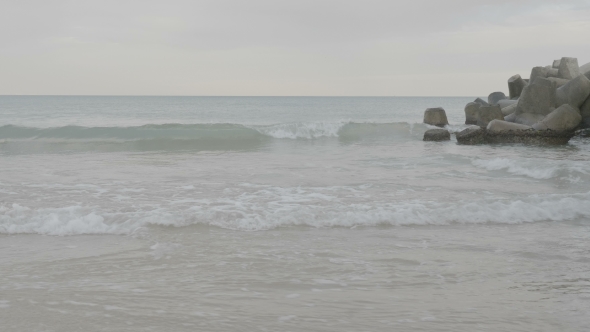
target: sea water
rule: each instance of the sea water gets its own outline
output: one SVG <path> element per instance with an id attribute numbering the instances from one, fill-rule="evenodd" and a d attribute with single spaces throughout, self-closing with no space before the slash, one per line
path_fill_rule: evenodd
<path id="1" fill-rule="evenodd" d="M 590 325 L 590 140 L 575 137 L 565 146 L 528 146 L 519 144 L 462 146 L 452 142 L 422 142 L 423 133 L 431 127 L 420 123 L 426 107 L 445 107 L 452 133 L 465 128 L 463 106 L 476 97 L 439 98 L 209 97 L 114 97 L 0 96 L 0 331 L 585 331 Z"/>

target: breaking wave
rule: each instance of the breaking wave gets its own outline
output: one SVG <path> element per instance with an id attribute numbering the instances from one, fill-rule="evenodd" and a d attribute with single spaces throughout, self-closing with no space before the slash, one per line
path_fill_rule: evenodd
<path id="1" fill-rule="evenodd" d="M 299 188 L 271 188 L 250 193 L 243 193 L 237 196 L 214 200 L 201 200 L 183 208 L 175 207 L 159 207 L 148 210 L 121 211 L 107 211 L 100 207 L 79 205 L 50 208 L 32 208 L 16 204 L 0 205 L 0 233 L 7 234 L 29 233 L 61 236 L 84 234 L 130 234 L 147 230 L 155 225 L 181 227 L 196 225 L 205 225 L 240 231 L 262 231 L 281 227 L 300 226 L 323 228 L 331 227 L 428 225 L 477 224 L 489 223 L 512 224 L 546 221 L 566 221 L 590 218 L 590 193 L 563 195 L 535 195 L 516 200 L 476 200 L 468 202 L 407 201 L 348 204 L 326 193 L 304 191 Z"/>
<path id="2" fill-rule="evenodd" d="M 403 134 L 411 134 L 415 126 L 426 131 L 426 125 L 419 124 L 397 123 L 358 123 L 341 121 L 343 122 L 336 122 L 289 123 L 270 125 L 210 124 L 173 124 L 147 125 L 131 127 L 93 127 L 71 126 L 44 128 L 25 127 L 10 125 L 0 126 L 0 140 L 74 140 L 93 141 L 116 140 L 122 141 L 137 140 L 170 139 L 185 140 L 236 140 L 269 138 L 284 139 L 312 139 L 336 137 L 351 135 L 388 133 L 397 131 Z"/>
<path id="3" fill-rule="evenodd" d="M 491 159 L 480 159 L 472 161 L 473 166 L 481 167 L 490 171 L 504 170 L 511 174 L 520 175 L 540 180 L 573 175 L 580 176 L 585 176 L 589 175 L 587 168 L 587 162 L 581 161 L 562 160 L 556 161 L 544 159 L 542 160 L 532 159 L 516 160 L 504 158 L 495 158 Z"/>

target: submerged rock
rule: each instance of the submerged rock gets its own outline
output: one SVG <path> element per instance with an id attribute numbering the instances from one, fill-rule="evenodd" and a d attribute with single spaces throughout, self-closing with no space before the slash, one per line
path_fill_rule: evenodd
<path id="1" fill-rule="evenodd" d="M 445 141 L 450 140 L 450 133 L 448 130 L 444 129 L 429 129 L 431 130 L 427 130 L 424 134 L 423 141 Z"/>
<path id="2" fill-rule="evenodd" d="M 439 107 L 440 108 L 430 108 L 426 110 L 424 114 L 424 118 L 423 122 L 426 124 L 432 125 L 440 127 L 445 127 L 443 126 L 448 125 L 448 121 L 445 110 L 443 108 Z"/>
<path id="3" fill-rule="evenodd" d="M 574 131 L 563 131 L 541 130 L 535 130 L 532 129 L 528 130 L 518 130 L 507 133 L 502 132 L 498 133 L 486 133 L 485 137 L 488 143 L 519 143 L 530 144 L 553 145 L 562 145 L 567 143 L 574 135 Z"/>
<path id="4" fill-rule="evenodd" d="M 485 134 L 486 130 L 478 126 L 471 126 L 455 134 L 458 143 L 466 145 L 473 145 L 482 144 L 486 143 Z"/>

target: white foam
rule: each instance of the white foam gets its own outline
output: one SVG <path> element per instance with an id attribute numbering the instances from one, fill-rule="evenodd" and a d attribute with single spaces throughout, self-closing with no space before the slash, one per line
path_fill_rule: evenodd
<path id="1" fill-rule="evenodd" d="M 30 208 L 15 204 L 0 207 L 0 233 L 8 234 L 27 233 L 54 235 L 98 234 L 131 234 L 142 229 L 149 229 L 151 225 L 182 227 L 201 224 L 243 231 L 257 231 L 299 225 L 320 228 L 389 225 L 438 225 L 491 223 L 512 224 L 542 221 L 563 221 L 590 218 L 590 193 L 559 195 L 535 195 L 512 201 L 494 198 L 480 199 L 466 202 L 409 200 L 405 201 L 351 203 L 326 192 L 320 195 L 310 189 L 272 187 L 257 191 L 237 193 L 230 197 L 199 201 L 182 208 L 173 205 L 152 209 L 123 212 L 110 211 L 97 207 L 72 206 L 60 208 Z M 167 251 L 177 249 L 173 246 L 156 244 L 153 248 L 155 257 L 164 257 Z"/>
<path id="2" fill-rule="evenodd" d="M 338 133 L 342 127 L 343 127 L 349 122 L 314 122 L 312 123 L 299 123 L 279 124 L 270 126 L 258 127 L 253 128 L 262 134 L 270 137 L 282 139 L 311 139 L 323 137 L 338 137 Z"/>
<path id="3" fill-rule="evenodd" d="M 582 163 L 573 161 L 559 161 L 531 159 L 523 160 L 516 160 L 504 158 L 495 158 L 491 159 L 480 159 L 472 161 L 473 165 L 493 171 L 498 170 L 505 170 L 510 173 L 518 175 L 522 175 L 536 179 L 549 179 L 563 176 L 567 180 L 571 182 L 575 182 L 579 181 L 579 177 L 572 176 L 571 174 L 581 174 L 588 175 L 588 173 L 584 168 L 586 163 Z"/>

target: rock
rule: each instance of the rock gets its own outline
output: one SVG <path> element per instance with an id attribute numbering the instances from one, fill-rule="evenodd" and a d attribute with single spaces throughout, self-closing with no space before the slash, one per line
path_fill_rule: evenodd
<path id="1" fill-rule="evenodd" d="M 487 125 L 486 129 L 488 133 L 500 133 L 504 132 L 504 133 L 512 131 L 521 130 L 530 130 L 533 128 L 532 127 L 524 125 L 509 122 L 500 120 L 493 120 Z"/>
<path id="2" fill-rule="evenodd" d="M 465 124 L 470 124 L 474 125 L 477 124 L 477 117 L 479 110 L 481 106 L 479 103 L 473 102 L 469 102 L 465 107 L 465 118 L 466 116 Z"/>
<path id="3" fill-rule="evenodd" d="M 520 129 L 496 132 L 491 132 L 486 129 L 475 126 L 472 126 L 456 134 L 458 144 L 469 145 L 492 143 L 515 143 L 552 145 L 565 144 L 573 137 L 574 133 L 573 131 L 560 132 L 549 130 L 541 130 L 539 131 L 531 129 L 524 130 Z"/>
<path id="4" fill-rule="evenodd" d="M 557 88 L 558 88 L 568 83 L 570 80 L 558 78 L 556 77 L 548 77 L 547 80 L 551 81 L 555 83 L 556 83 Z"/>
<path id="5" fill-rule="evenodd" d="M 521 77 L 520 75 L 515 75 L 511 77 L 510 77 L 508 81 L 509 95 L 511 100 L 519 97 L 520 96 L 522 91 L 527 84 Z"/>
<path id="6" fill-rule="evenodd" d="M 511 105 L 502 109 L 501 108 L 502 113 L 505 117 L 514 113 L 515 113 L 517 107 L 517 103 L 515 103 Z"/>
<path id="7" fill-rule="evenodd" d="M 560 65 L 561 61 L 562 60 L 554 60 L 552 67 L 556 69 L 558 69 Z"/>
<path id="8" fill-rule="evenodd" d="M 525 87 L 519 100 L 515 112 L 515 122 L 526 125 L 532 125 L 542 119 L 552 111 L 555 109 L 555 93 L 554 84 L 546 79 L 542 78 L 538 78 L 534 84 L 531 84 Z"/>
<path id="9" fill-rule="evenodd" d="M 456 134 L 457 143 L 462 144 L 469 145 L 482 144 L 486 143 L 485 136 L 485 129 L 481 128 L 478 126 L 471 126 Z"/>
<path id="10" fill-rule="evenodd" d="M 496 105 L 501 100 L 508 100 L 508 97 L 502 92 L 492 92 L 488 97 L 488 104 L 492 105 Z"/>
<path id="11" fill-rule="evenodd" d="M 480 98 L 476 98 L 478 99 L 474 100 L 474 102 L 480 104 L 482 106 L 489 106 L 489 104 L 487 102 Z"/>
<path id="12" fill-rule="evenodd" d="M 519 101 L 517 100 L 506 99 L 502 100 L 499 100 L 497 104 L 503 109 L 513 104 L 515 104 Z"/>
<path id="13" fill-rule="evenodd" d="M 444 109 L 439 107 L 440 108 L 429 108 L 425 111 L 424 116 L 424 120 L 423 122 L 427 124 L 436 126 L 443 127 L 448 124 L 448 120 Z"/>
<path id="14" fill-rule="evenodd" d="M 583 128 L 590 128 L 590 97 L 589 97 L 580 108 L 580 113 L 582 117 L 582 121 L 580 126 Z"/>
<path id="15" fill-rule="evenodd" d="M 481 127 L 486 127 L 490 121 L 495 119 L 504 120 L 504 116 L 499 106 L 497 104 L 492 106 L 481 106 L 477 115 L 477 125 Z"/>
<path id="16" fill-rule="evenodd" d="M 582 116 L 581 116 L 579 111 L 568 104 L 564 104 L 549 114 L 544 119 L 533 125 L 533 128 L 537 130 L 549 130 L 559 132 L 573 131 L 579 125 L 582 120 Z"/>
<path id="17" fill-rule="evenodd" d="M 431 130 L 427 130 L 424 134 L 423 140 L 426 141 L 443 141 L 450 140 L 450 134 L 448 130 L 444 129 L 429 129 Z"/>
<path id="18" fill-rule="evenodd" d="M 549 130 L 517 130 L 513 131 L 494 133 L 490 132 L 486 132 L 485 139 L 487 143 L 517 143 L 530 144 L 553 145 L 559 145 L 566 144 L 574 135 L 574 131 L 564 131 L 560 132 Z"/>
<path id="19" fill-rule="evenodd" d="M 590 80 L 584 75 L 580 75 L 573 79 L 566 84 L 559 88 L 556 92 L 556 106 L 560 106 L 564 104 L 568 104 L 575 108 L 579 108 L 586 100 L 590 94 Z"/>
<path id="20" fill-rule="evenodd" d="M 558 77 L 565 79 L 573 79 L 580 75 L 580 70 L 577 58 L 565 57 L 561 59 L 558 71 Z"/>
<path id="21" fill-rule="evenodd" d="M 581 74 L 585 74 L 590 73 L 590 63 L 588 63 L 584 64 L 585 65 L 579 67 L 580 71 Z"/>
<path id="22" fill-rule="evenodd" d="M 548 72 L 550 70 L 545 67 L 534 67 L 531 72 L 530 78 L 530 82 L 533 83 L 534 83 L 536 78 L 540 77 L 543 78 L 547 78 Z"/>

